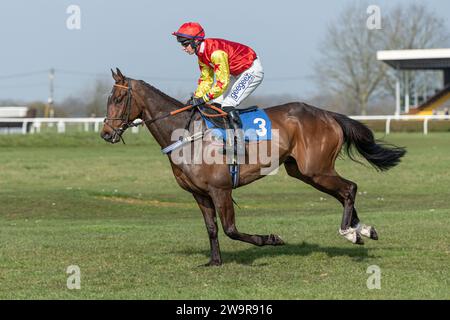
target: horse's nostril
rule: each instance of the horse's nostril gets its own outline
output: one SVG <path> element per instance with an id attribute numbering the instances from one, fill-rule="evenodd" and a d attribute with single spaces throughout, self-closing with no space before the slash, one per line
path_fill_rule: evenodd
<path id="1" fill-rule="evenodd" d="M 106 132 L 102 132 L 101 135 L 101 137 L 105 140 L 109 140 L 111 139 L 111 135 L 110 134 Z"/>

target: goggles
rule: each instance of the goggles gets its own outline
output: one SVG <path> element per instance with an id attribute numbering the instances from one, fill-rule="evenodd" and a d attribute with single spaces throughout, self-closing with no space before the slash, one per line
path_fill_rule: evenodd
<path id="1" fill-rule="evenodd" d="M 194 40 L 182 37 L 177 37 L 177 41 L 184 47 L 185 47 L 189 46 L 192 42 Z"/>

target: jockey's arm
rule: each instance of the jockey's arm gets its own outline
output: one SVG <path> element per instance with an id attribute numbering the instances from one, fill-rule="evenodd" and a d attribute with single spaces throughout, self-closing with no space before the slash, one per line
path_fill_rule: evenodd
<path id="1" fill-rule="evenodd" d="M 198 62 L 201 73 L 200 77 L 198 81 L 198 86 L 194 94 L 195 97 L 199 98 L 205 96 L 206 94 L 211 88 L 213 84 L 214 80 L 214 74 L 213 69 L 199 60 Z"/>
<path id="2" fill-rule="evenodd" d="M 230 80 L 230 71 L 229 69 L 228 54 L 221 50 L 216 50 L 211 56 L 211 61 L 214 66 L 213 77 L 213 82 L 215 77 L 215 82 L 213 86 L 208 88 L 209 90 L 200 96 L 207 102 L 216 98 L 220 96 L 225 92 L 228 87 Z"/>

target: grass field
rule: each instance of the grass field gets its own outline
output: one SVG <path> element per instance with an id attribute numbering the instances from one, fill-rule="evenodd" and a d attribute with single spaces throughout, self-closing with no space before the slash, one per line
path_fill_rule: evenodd
<path id="1" fill-rule="evenodd" d="M 241 209 L 237 209 L 237 225 L 241 231 L 260 234 L 279 233 L 287 243 L 284 247 L 256 247 L 228 239 L 221 230 L 219 236 L 224 266 L 211 268 L 196 267 L 209 260 L 209 244 L 202 217 L 191 195 L 180 189 L 173 178 L 168 161 L 147 133 L 126 135 L 127 145 L 108 145 L 93 133 L 77 133 L 65 135 L 45 134 L 30 136 L 0 136 L 0 298 L 5 299 L 331 299 L 450 299 L 450 133 L 416 134 L 393 134 L 387 141 L 408 147 L 408 153 L 401 165 L 384 174 L 345 159 L 338 160 L 338 171 L 345 177 L 358 183 L 357 209 L 362 222 L 376 226 L 380 237 L 378 242 L 366 240 L 366 246 L 354 246 L 336 234 L 343 214 L 340 205 L 332 198 L 286 175 L 283 168 L 278 175 L 269 177 L 234 192 Z M 81 290 L 69 290 L 66 285 L 67 277 L 66 270 L 69 265 L 78 265 L 81 271 Z M 366 285 L 369 275 L 366 271 L 370 265 L 379 265 L 381 272 L 381 289 L 369 290 Z"/>

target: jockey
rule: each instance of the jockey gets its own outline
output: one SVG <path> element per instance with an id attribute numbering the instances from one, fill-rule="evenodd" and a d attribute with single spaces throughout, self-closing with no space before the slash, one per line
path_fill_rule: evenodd
<path id="1" fill-rule="evenodd" d="M 201 74 L 198 82 L 198 86 L 188 103 L 194 105 L 201 105 L 208 102 L 220 105 L 227 114 L 234 129 L 242 129 L 242 125 L 239 114 L 236 110 L 241 102 L 245 99 L 261 84 L 264 74 L 262 66 L 254 50 L 247 46 L 242 44 L 222 39 L 210 38 L 205 39 L 205 32 L 200 24 L 192 22 L 188 22 L 183 24 L 178 30 L 171 34 L 177 37 L 177 41 L 183 46 L 183 50 L 190 55 L 196 54 L 198 58 L 198 62 Z M 241 141 L 240 135 L 236 135 L 238 139 L 238 146 Z"/>

